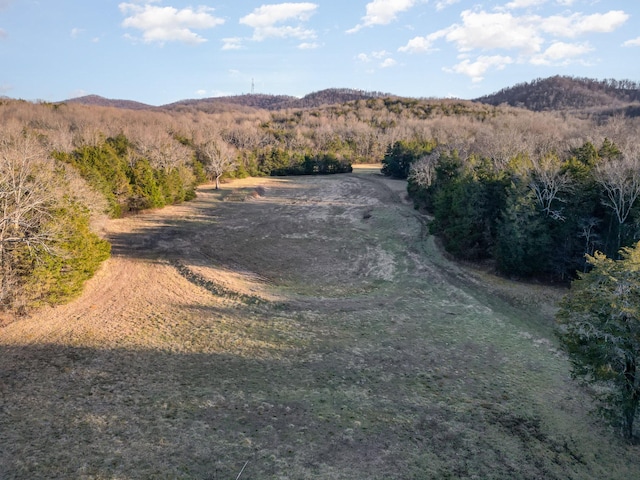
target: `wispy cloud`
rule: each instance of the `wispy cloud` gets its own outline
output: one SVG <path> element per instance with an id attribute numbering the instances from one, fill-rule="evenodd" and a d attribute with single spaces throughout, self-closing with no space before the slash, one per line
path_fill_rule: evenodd
<path id="1" fill-rule="evenodd" d="M 549 0 L 514 0 L 504 5 L 504 9 L 511 9 L 528 8 L 541 5 L 547 3 Z"/>
<path id="2" fill-rule="evenodd" d="M 385 25 L 390 23 L 397 18 L 397 14 L 410 9 L 419 1 L 416 0 L 374 0 L 366 5 L 366 14 L 362 18 L 362 22 L 351 29 L 347 30 L 347 33 L 354 33 L 366 27 L 370 27 L 376 25 Z"/>
<path id="3" fill-rule="evenodd" d="M 436 10 L 439 11 L 443 10 L 448 7 L 455 4 L 460 2 L 460 0 L 441 0 L 436 3 Z"/>
<path id="4" fill-rule="evenodd" d="M 298 49 L 305 50 L 311 50 L 320 48 L 321 44 L 314 42 L 304 42 L 299 45 L 298 44 Z"/>
<path id="5" fill-rule="evenodd" d="M 540 54 L 533 56 L 529 62 L 535 65 L 565 65 L 569 63 L 574 59 L 582 56 L 586 53 L 593 51 L 593 48 L 587 43 L 576 44 L 576 43 L 555 42 Z"/>
<path id="6" fill-rule="evenodd" d="M 539 17 L 535 17 L 541 31 L 560 37 L 571 38 L 593 33 L 609 33 L 615 30 L 624 24 L 631 17 L 626 12 L 617 10 L 604 13 L 597 13 L 589 15 L 585 15 L 578 13 L 563 16 L 561 15 L 551 16 L 543 19 Z"/>
<path id="7" fill-rule="evenodd" d="M 243 39 L 239 37 L 227 37 L 229 38 L 224 38 L 222 39 L 223 45 L 222 50 L 237 50 L 242 49 L 242 45 Z"/>
<path id="8" fill-rule="evenodd" d="M 368 54 L 364 53 L 361 53 L 356 56 L 356 59 L 360 62 L 365 63 L 369 63 L 376 62 L 379 68 L 389 68 L 397 65 L 397 61 L 391 57 L 391 54 L 385 50 L 379 51 L 374 51 Z"/>
<path id="9" fill-rule="evenodd" d="M 395 59 L 391 58 L 387 58 L 383 60 L 379 65 L 380 68 L 389 68 L 394 66 L 397 65 L 397 61 Z"/>
<path id="10" fill-rule="evenodd" d="M 627 47 L 640 47 L 640 37 L 636 37 L 638 38 L 628 40 L 623 43 L 622 46 Z"/>
<path id="11" fill-rule="evenodd" d="M 118 8 L 126 17 L 122 23 L 123 27 L 142 31 L 142 40 L 146 43 L 162 43 L 175 41 L 190 44 L 198 44 L 208 41 L 193 31 L 195 29 L 209 29 L 225 23 L 223 19 L 218 18 L 213 15 L 214 9 L 206 6 L 200 6 L 195 9 L 189 7 L 180 10 L 169 6 L 164 7 L 152 5 L 149 0 L 143 3 L 121 3 Z"/>
<path id="12" fill-rule="evenodd" d="M 252 39 L 256 41 L 262 41 L 269 38 L 289 38 L 308 39 L 315 38 L 316 35 L 314 30 L 306 28 L 301 24 L 308 21 L 318 8 L 317 4 L 304 2 L 306 3 L 285 3 L 269 5 L 264 5 L 255 9 L 252 13 L 245 16 L 240 19 L 240 24 L 246 25 L 253 28 L 253 35 Z"/>

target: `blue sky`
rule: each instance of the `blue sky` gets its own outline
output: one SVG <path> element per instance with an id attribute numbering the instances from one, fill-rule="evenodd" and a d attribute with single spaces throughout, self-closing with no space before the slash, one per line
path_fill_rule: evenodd
<path id="1" fill-rule="evenodd" d="M 302 95 L 327 88 L 340 87 L 387 92 L 405 96 L 474 98 L 517 83 L 559 74 L 601 79 L 606 78 L 640 80 L 640 2 L 636 0 L 514 0 L 488 1 L 440 0 L 326 0 L 272 3 L 248 0 L 0 0 L 0 95 L 29 100 L 57 101 L 88 94 L 160 105 L 183 99 L 250 93 L 253 80 L 256 93 Z"/>

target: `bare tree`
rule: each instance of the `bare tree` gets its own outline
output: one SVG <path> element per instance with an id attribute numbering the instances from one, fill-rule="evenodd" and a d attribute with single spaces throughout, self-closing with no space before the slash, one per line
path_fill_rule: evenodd
<path id="1" fill-rule="evenodd" d="M 142 156 L 147 158 L 153 167 L 167 172 L 174 168 L 185 164 L 192 155 L 192 151 L 187 147 L 176 140 L 167 130 L 163 130 L 161 126 L 147 125 L 136 129 L 131 129 L 133 140 L 139 151 Z"/>
<path id="2" fill-rule="evenodd" d="M 50 249 L 55 239 L 51 217 L 52 208 L 56 201 L 53 173 L 53 169 L 48 165 L 46 152 L 33 135 L 18 134 L 0 139 L 0 274 L 2 278 L 0 290 L 0 302 L 5 304 L 11 300 L 17 280 L 16 268 L 20 260 L 20 254 L 29 253 L 33 255 L 40 251 Z"/>
<path id="3" fill-rule="evenodd" d="M 436 175 L 436 167 L 441 155 L 439 149 L 435 149 L 429 154 L 424 156 L 412 164 L 410 168 L 409 177 L 412 180 L 418 185 L 426 188 L 432 185 Z"/>
<path id="4" fill-rule="evenodd" d="M 555 202 L 565 203 L 565 201 L 560 194 L 565 193 L 570 193 L 572 189 L 571 179 L 567 173 L 563 173 L 560 160 L 554 154 L 548 154 L 533 161 L 533 166 L 529 185 L 535 195 L 540 206 L 547 215 L 557 220 L 565 220 L 561 210 L 553 208 Z"/>
<path id="5" fill-rule="evenodd" d="M 219 189 L 219 181 L 221 176 L 235 167 L 237 161 L 237 157 L 235 149 L 221 139 L 211 138 L 199 146 L 199 150 L 205 161 L 205 168 L 210 177 L 215 180 L 216 189 Z"/>
<path id="6" fill-rule="evenodd" d="M 640 195 L 640 158 L 636 156 L 630 156 L 628 155 L 616 160 L 609 160 L 598 165 L 595 172 L 596 181 L 603 187 L 606 197 L 603 203 L 613 211 L 618 222 L 618 249 L 621 245 L 621 236 L 622 226 L 626 221 L 636 201 Z"/>

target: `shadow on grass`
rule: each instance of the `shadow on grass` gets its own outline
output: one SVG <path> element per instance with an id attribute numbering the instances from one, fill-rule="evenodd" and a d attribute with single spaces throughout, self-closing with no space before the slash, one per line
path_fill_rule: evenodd
<path id="1" fill-rule="evenodd" d="M 510 409 L 493 397 L 472 400 L 466 409 L 460 401 L 447 401 L 461 378 L 424 373 L 431 370 L 406 364 L 413 359 L 393 349 L 360 365 L 343 362 L 346 352 L 316 348 L 314 356 L 294 355 L 280 359 L 257 359 L 228 355 L 119 349 L 103 350 L 47 345 L 0 348 L 0 470 L 3 479 L 44 478 L 172 478 L 221 479 L 236 478 L 246 461 L 245 478 L 522 478 L 595 478 L 604 471 L 583 453 L 571 438 L 552 434 L 535 413 Z M 440 355 L 434 350 L 424 356 L 425 363 L 435 363 Z"/>

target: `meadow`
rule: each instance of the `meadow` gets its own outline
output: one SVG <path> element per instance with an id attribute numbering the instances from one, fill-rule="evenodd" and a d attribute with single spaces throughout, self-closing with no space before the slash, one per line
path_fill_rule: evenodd
<path id="1" fill-rule="evenodd" d="M 516 283 L 447 258 L 428 231 L 427 221 L 406 198 L 406 182 L 382 177 L 378 167 L 356 166 L 354 173 L 323 177 L 249 178 L 231 181 L 217 190 L 211 185 L 200 186 L 195 201 L 104 222 L 104 233 L 113 251 L 78 299 L 64 305 L 47 307 L 0 327 L 0 478 L 157 479 L 627 479 L 640 477 L 639 446 L 627 444 L 590 413 L 589 395 L 570 379 L 568 359 L 560 352 L 554 334 L 554 307 L 565 290 L 534 283 Z"/>

